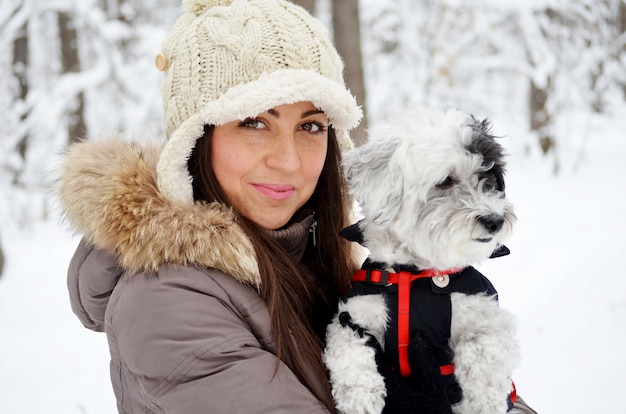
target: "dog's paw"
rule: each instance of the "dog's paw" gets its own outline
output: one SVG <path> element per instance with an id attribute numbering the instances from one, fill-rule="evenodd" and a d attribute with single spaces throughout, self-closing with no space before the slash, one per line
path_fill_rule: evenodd
<path id="1" fill-rule="evenodd" d="M 325 363 L 329 371 L 333 395 L 338 411 L 342 413 L 369 414 L 377 414 L 382 412 L 386 395 L 386 390 L 383 377 L 379 374 L 376 363 L 376 350 L 371 344 L 376 342 L 371 335 L 365 334 L 342 324 L 337 315 L 327 329 L 327 343 L 323 357 Z M 344 317 L 348 314 L 344 312 Z"/>
<path id="2" fill-rule="evenodd" d="M 506 413 L 507 405 L 506 398 L 512 387 L 511 379 L 513 370 L 520 360 L 520 350 L 516 332 L 516 318 L 512 313 L 498 306 L 495 299 L 481 295 L 466 295 L 459 293 L 451 294 L 452 308 L 451 339 L 450 344 L 454 355 L 455 375 L 463 390 L 463 399 L 457 407 L 457 411 L 461 413 L 481 412 L 487 414 Z"/>

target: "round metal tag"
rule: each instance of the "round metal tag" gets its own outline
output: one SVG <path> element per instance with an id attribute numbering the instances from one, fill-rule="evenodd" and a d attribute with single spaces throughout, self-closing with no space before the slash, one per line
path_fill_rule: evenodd
<path id="1" fill-rule="evenodd" d="M 438 275 L 440 276 L 436 276 L 432 277 L 432 280 L 435 285 L 440 288 L 444 288 L 448 286 L 450 282 L 450 278 L 449 275 Z"/>

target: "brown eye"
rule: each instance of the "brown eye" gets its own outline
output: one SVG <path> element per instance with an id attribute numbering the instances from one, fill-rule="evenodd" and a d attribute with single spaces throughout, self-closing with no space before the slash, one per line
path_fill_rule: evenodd
<path id="1" fill-rule="evenodd" d="M 437 184 L 436 187 L 443 190 L 451 188 L 455 183 L 456 185 L 456 180 L 451 176 L 447 176 L 444 180 Z"/>
<path id="2" fill-rule="evenodd" d="M 252 118 L 248 118 L 242 121 L 238 124 L 242 127 L 253 129 L 260 129 L 264 127 L 265 127 L 265 125 L 261 120 Z"/>
<path id="3" fill-rule="evenodd" d="M 308 123 L 304 123 L 301 127 L 302 130 L 313 133 L 316 133 L 325 131 L 327 127 L 319 123 L 315 122 L 306 122 Z"/>

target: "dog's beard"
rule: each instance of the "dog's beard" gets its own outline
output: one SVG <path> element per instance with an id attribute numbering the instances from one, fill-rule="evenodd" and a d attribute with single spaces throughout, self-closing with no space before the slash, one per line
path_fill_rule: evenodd
<path id="1" fill-rule="evenodd" d="M 382 227 L 377 224 L 375 220 L 364 225 L 364 234 L 372 259 L 377 261 L 412 265 L 423 268 L 447 269 L 480 262 L 490 257 L 494 250 L 510 236 L 516 217 L 511 203 L 499 193 L 490 192 L 484 193 L 467 186 L 464 190 L 459 186 L 444 196 L 433 191 L 419 202 L 407 203 L 409 207 L 401 209 L 393 222 L 387 223 Z M 489 231 L 481 221 L 481 217 L 502 218 L 501 229 Z M 414 196 L 419 199 L 419 193 Z"/>
<path id="2" fill-rule="evenodd" d="M 429 258 L 430 263 L 423 263 L 425 267 L 443 268 L 459 267 L 474 263 L 478 263 L 490 257 L 494 250 L 510 236 L 515 218 L 511 205 L 507 200 L 496 197 L 484 196 L 473 200 L 475 204 L 471 205 L 466 201 L 461 203 L 457 200 L 447 200 L 442 203 L 433 203 L 418 225 L 419 232 L 407 250 L 409 256 Z M 480 218 L 495 217 L 502 220 L 501 228 L 495 232 L 486 228 Z"/>

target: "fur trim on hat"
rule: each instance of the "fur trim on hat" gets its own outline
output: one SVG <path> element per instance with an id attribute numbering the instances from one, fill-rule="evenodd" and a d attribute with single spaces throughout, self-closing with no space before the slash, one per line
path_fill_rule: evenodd
<path id="1" fill-rule="evenodd" d="M 202 120 L 207 124 L 216 125 L 221 125 L 234 120 L 243 120 L 280 105 L 309 101 L 317 108 L 323 111 L 335 128 L 348 130 L 357 126 L 362 115 L 355 99 L 345 87 L 337 82 L 308 69 L 281 69 L 268 73 L 264 73 L 256 80 L 232 87 L 217 99 L 206 104 L 201 111 Z"/>
<path id="2" fill-rule="evenodd" d="M 191 203 L 183 205 L 169 201 L 159 193 L 156 183 L 156 164 L 161 152 L 161 145 L 142 146 L 136 143 L 131 143 L 120 137 L 109 137 L 75 144 L 69 148 L 59 172 L 60 176 L 56 189 L 56 195 L 65 219 L 73 229 L 83 234 L 87 241 L 119 257 L 120 265 L 129 271 L 156 270 L 163 264 L 195 265 L 216 268 L 247 284 L 258 288 L 260 280 L 254 249 L 248 237 L 237 224 L 234 213 L 222 204 Z"/>

